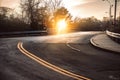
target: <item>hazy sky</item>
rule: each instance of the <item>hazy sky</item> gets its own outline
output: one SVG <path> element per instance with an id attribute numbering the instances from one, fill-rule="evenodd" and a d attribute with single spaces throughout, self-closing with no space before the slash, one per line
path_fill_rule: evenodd
<path id="1" fill-rule="evenodd" d="M 108 15 L 110 14 L 105 12 L 109 12 L 109 3 L 105 1 L 99 0 L 63 0 L 64 3 L 66 8 L 67 8 L 72 15 L 82 17 L 87 17 L 94 16 L 99 19 L 101 19 L 106 16 L 110 16 Z M 2 6 L 6 6 L 12 8 L 16 8 L 19 4 L 19 0 L 0 0 L 0 5 Z M 113 3 L 114 5 L 114 0 L 110 0 L 112 4 Z M 118 8 L 120 9 L 120 5 Z M 120 10 L 118 11 L 119 13 L 120 11 Z"/>

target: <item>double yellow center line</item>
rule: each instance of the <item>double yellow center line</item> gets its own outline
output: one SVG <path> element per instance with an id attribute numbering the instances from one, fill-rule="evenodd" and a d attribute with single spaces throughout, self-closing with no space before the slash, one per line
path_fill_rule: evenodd
<path id="1" fill-rule="evenodd" d="M 40 64 L 46 67 L 55 71 L 64 75 L 68 76 L 77 80 L 91 80 L 91 79 L 78 75 L 63 69 L 52 64 L 34 55 L 28 51 L 23 47 L 23 43 L 21 42 L 19 42 L 17 46 L 20 51 L 24 54 L 30 58 L 34 60 Z"/>

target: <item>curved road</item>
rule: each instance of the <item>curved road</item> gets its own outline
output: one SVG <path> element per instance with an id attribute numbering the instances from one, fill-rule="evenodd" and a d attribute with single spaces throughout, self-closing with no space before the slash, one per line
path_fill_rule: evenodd
<path id="1" fill-rule="evenodd" d="M 92 46 L 89 41 L 92 36 L 102 33 L 100 32 L 81 32 L 77 33 L 73 33 L 64 35 L 52 36 L 46 36 L 38 37 L 40 36 L 32 37 L 28 37 L 8 38 L 1 38 L 0 41 L 0 68 L 0 80 L 9 80 L 7 79 L 14 80 L 90 80 L 88 79 L 95 80 L 120 80 L 120 55 L 116 53 L 104 51 L 100 49 L 98 49 Z M 17 46 L 20 42 L 22 43 L 22 47 L 26 50 L 25 53 L 29 52 L 33 54 L 29 54 L 36 59 L 33 59 L 23 53 Z M 44 60 L 43 63 L 40 59 Z M 44 65 L 48 64 L 47 65 L 47 66 Z M 46 64 L 41 64 L 44 63 Z M 53 68 L 48 68 L 51 67 Z"/>

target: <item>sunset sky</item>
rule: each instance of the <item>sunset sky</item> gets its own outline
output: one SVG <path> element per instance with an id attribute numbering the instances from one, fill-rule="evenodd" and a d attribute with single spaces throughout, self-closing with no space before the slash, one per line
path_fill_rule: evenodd
<path id="1" fill-rule="evenodd" d="M 82 17 L 87 17 L 94 16 L 99 19 L 103 19 L 103 17 L 110 16 L 108 15 L 110 14 L 105 12 L 109 12 L 109 3 L 107 1 L 97 0 L 63 0 L 64 3 L 66 8 L 67 8 L 72 15 L 76 17 L 76 16 L 80 17 L 84 18 Z M 19 6 L 19 0 L 0 0 L 0 5 L 3 6 L 10 7 L 11 8 L 15 8 Z M 114 5 L 114 0 L 110 0 L 112 4 L 113 3 Z M 118 9 L 120 9 L 120 7 L 118 4 Z M 120 11 L 120 10 L 117 12 L 118 14 Z M 113 6 L 112 10 L 114 8 Z"/>

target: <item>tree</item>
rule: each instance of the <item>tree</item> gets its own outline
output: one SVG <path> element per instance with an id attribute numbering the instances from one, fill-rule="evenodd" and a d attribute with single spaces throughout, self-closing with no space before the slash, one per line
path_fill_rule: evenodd
<path id="1" fill-rule="evenodd" d="M 62 7 L 58 9 L 54 12 L 54 16 L 55 20 L 57 19 L 66 18 L 68 13 L 67 9 L 64 7 Z"/>
<path id="2" fill-rule="evenodd" d="M 42 0 L 21 0 L 21 3 L 20 3 L 22 11 L 22 17 L 25 17 L 27 21 L 30 25 L 31 28 L 34 29 L 38 29 L 38 21 L 39 23 L 38 19 L 40 6 L 39 6 Z"/>
<path id="3" fill-rule="evenodd" d="M 31 28 L 34 29 L 38 29 L 40 25 L 42 28 L 42 24 L 43 26 L 50 23 L 54 12 L 62 5 L 62 0 L 21 0 L 21 3 L 20 3 L 22 11 L 22 17 L 25 21 L 25 22 L 29 23 Z"/>
<path id="4" fill-rule="evenodd" d="M 21 31 L 25 30 L 24 31 L 29 29 L 27 28 L 25 23 L 21 21 L 17 16 L 16 18 L 16 14 L 13 9 L 6 7 L 0 7 L 0 32 L 10 32 L 17 31 Z"/>
<path id="5" fill-rule="evenodd" d="M 43 4 L 46 8 L 47 17 L 46 22 L 47 26 L 52 27 L 52 24 L 54 20 L 54 15 L 55 17 L 54 13 L 55 13 L 57 9 L 61 8 L 63 4 L 62 1 L 63 0 L 44 0 L 43 3 Z"/>
<path id="6" fill-rule="evenodd" d="M 67 21 L 69 14 L 68 15 L 68 11 L 65 7 L 61 7 L 57 9 L 56 10 L 53 14 L 53 20 L 54 22 L 52 27 L 56 27 L 57 22 L 60 20 L 65 19 Z"/>
<path id="7" fill-rule="evenodd" d="M 5 7 L 0 7 L 0 19 L 8 19 L 9 16 L 10 18 L 10 16 L 13 11 L 11 8 Z"/>
<path id="8" fill-rule="evenodd" d="M 63 5 L 62 0 L 44 0 L 44 5 L 47 7 L 47 11 L 53 14 L 54 12 L 55 11 Z"/>

